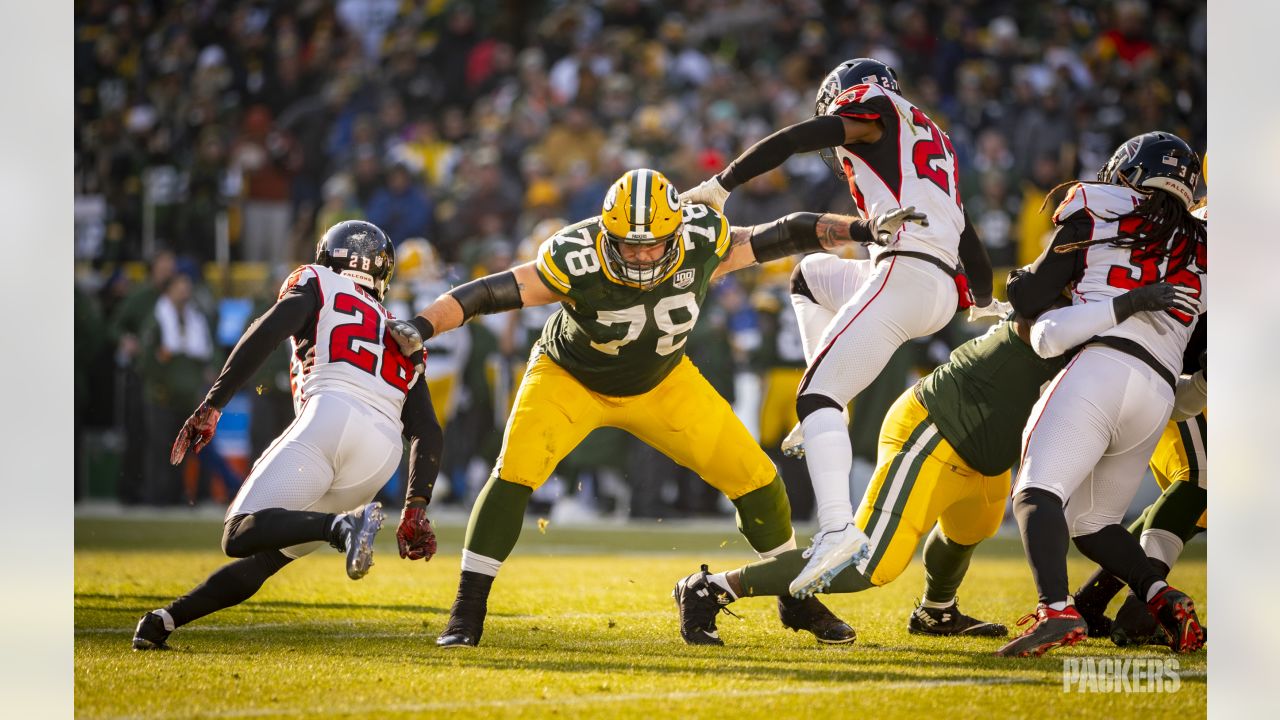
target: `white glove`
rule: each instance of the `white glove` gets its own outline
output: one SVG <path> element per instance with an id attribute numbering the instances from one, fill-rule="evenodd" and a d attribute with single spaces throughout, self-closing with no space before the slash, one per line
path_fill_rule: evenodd
<path id="1" fill-rule="evenodd" d="M 413 363 L 415 374 L 410 386 L 417 381 L 418 377 L 425 376 L 425 353 L 423 348 L 424 342 L 420 332 L 414 325 L 406 321 L 390 318 L 387 322 L 387 329 L 399 347 L 403 355 Z"/>
<path id="2" fill-rule="evenodd" d="M 898 208 L 876 216 L 871 220 L 870 227 L 874 243 L 881 245 L 888 245 L 900 229 L 908 222 L 914 222 L 924 227 L 928 227 L 928 219 L 925 213 L 915 211 L 914 205 L 906 208 Z"/>
<path id="3" fill-rule="evenodd" d="M 1006 317 L 1012 311 L 1012 307 L 1010 303 L 998 300 L 993 298 L 991 302 L 985 306 L 980 307 L 976 305 L 970 306 L 967 319 L 970 323 L 983 318 L 993 317 L 999 319 Z"/>
<path id="4" fill-rule="evenodd" d="M 714 176 L 704 181 L 695 187 L 682 193 L 678 197 L 681 203 L 698 203 L 707 205 L 718 211 L 723 211 L 724 205 L 731 192 L 723 188 L 717 177 Z"/>

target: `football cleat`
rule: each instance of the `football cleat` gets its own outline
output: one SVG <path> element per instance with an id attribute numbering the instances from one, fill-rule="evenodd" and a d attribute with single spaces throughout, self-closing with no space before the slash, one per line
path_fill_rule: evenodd
<path id="1" fill-rule="evenodd" d="M 958 610 L 958 600 L 954 600 L 947 608 L 933 608 L 917 605 L 908 620 L 908 632 L 914 634 L 940 636 L 1006 637 L 1009 633 L 1005 625 L 984 621 L 966 615 Z"/>
<path id="2" fill-rule="evenodd" d="M 1154 644 L 1165 644 L 1166 637 L 1156 618 L 1147 608 L 1146 604 L 1130 592 L 1116 614 L 1109 636 L 1116 645 L 1121 647 Z"/>
<path id="3" fill-rule="evenodd" d="M 449 621 L 436 642 L 437 646 L 446 649 L 469 647 L 476 647 L 480 642 L 487 613 L 487 598 L 495 577 L 471 571 L 463 571 L 455 600 L 451 608 Z"/>
<path id="4" fill-rule="evenodd" d="M 787 596 L 778 596 L 778 610 L 781 623 L 786 627 L 795 631 L 803 630 L 812 633 L 819 642 L 825 644 L 847 644 L 856 641 L 856 631 L 848 624 L 836 616 L 815 597 L 809 597 L 802 600 Z"/>
<path id="5" fill-rule="evenodd" d="M 139 621 L 132 640 L 132 647 L 135 651 L 146 650 L 166 650 L 170 649 L 166 642 L 172 630 L 167 628 L 163 617 L 154 612 L 148 612 Z"/>
<path id="6" fill-rule="evenodd" d="M 1064 610 L 1056 611 L 1041 603 L 1033 614 L 1027 614 L 1016 623 L 1019 627 L 1033 621 L 1033 623 L 1025 632 L 996 651 L 996 656 L 1013 657 L 1037 657 L 1054 648 L 1074 645 L 1087 639 L 1087 625 L 1073 606 L 1069 604 Z"/>
<path id="7" fill-rule="evenodd" d="M 1175 652 L 1182 653 L 1194 652 L 1204 646 L 1205 640 L 1204 630 L 1200 624 L 1192 599 L 1184 593 L 1171 586 L 1166 586 L 1147 602 L 1147 608 L 1158 621 L 1167 638 L 1169 647 Z"/>
<path id="8" fill-rule="evenodd" d="M 335 525 L 335 538 L 331 541 L 331 545 L 346 554 L 346 572 L 351 579 L 356 580 L 363 578 L 372 565 L 373 543 L 383 521 L 380 502 L 375 501 L 338 515 Z"/>
<path id="9" fill-rule="evenodd" d="M 805 454 L 803 433 L 801 424 L 797 423 L 783 439 L 781 442 L 780 449 L 784 456 L 792 458 L 800 459 L 804 458 Z"/>
<path id="10" fill-rule="evenodd" d="M 867 557 L 870 551 L 869 538 L 854 524 L 848 523 L 840 529 L 822 532 L 815 536 L 813 544 L 802 555 L 810 560 L 788 587 L 793 597 L 804 599 L 827 588 L 835 577 L 846 568 L 859 562 Z"/>
<path id="11" fill-rule="evenodd" d="M 725 607 L 734 601 L 728 592 L 712 583 L 709 578 L 708 566 L 703 564 L 699 572 L 691 574 L 677 582 L 672 594 L 678 608 L 681 636 L 688 645 L 724 645 L 718 634 L 715 617 L 721 612 L 738 617 Z"/>

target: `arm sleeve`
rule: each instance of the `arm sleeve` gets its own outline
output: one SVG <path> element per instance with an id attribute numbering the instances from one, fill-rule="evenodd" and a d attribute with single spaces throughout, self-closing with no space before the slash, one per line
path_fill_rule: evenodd
<path id="1" fill-rule="evenodd" d="M 1182 421 L 1203 413 L 1207 404 L 1207 382 L 1203 372 L 1199 371 L 1189 376 L 1181 376 L 1175 391 L 1174 406 L 1171 417 L 1171 421 Z"/>
<path id="2" fill-rule="evenodd" d="M 811 118 L 774 133 L 758 142 L 733 161 L 717 178 L 725 190 L 731 191 L 750 180 L 779 166 L 794 154 L 819 150 L 844 144 L 845 132 L 843 121 L 837 116 L 824 115 Z"/>
<path id="3" fill-rule="evenodd" d="M 1039 356 L 1046 358 L 1058 357 L 1117 324 L 1112 302 L 1099 302 L 1064 307 L 1048 311 L 1039 316 L 1030 329 L 1031 346 Z"/>
<path id="4" fill-rule="evenodd" d="M 991 263 L 986 249 L 973 227 L 966 210 L 965 214 L 965 226 L 960 238 L 959 254 L 970 288 L 975 300 L 989 300 L 992 296 L 993 285 Z"/>
<path id="5" fill-rule="evenodd" d="M 421 497 L 430 503 L 435 482 L 439 473 L 443 444 L 443 432 L 433 411 L 426 379 L 420 377 L 407 394 L 402 410 L 403 435 L 410 442 L 406 498 Z"/>
<path id="6" fill-rule="evenodd" d="M 206 396 L 206 402 L 216 408 L 222 408 L 240 388 L 252 377 L 280 343 L 291 336 L 300 333 L 308 323 L 313 321 L 320 302 L 316 282 L 292 287 L 265 313 L 251 324 L 232 351 L 221 372 Z"/>
<path id="7" fill-rule="evenodd" d="M 1093 222 L 1086 210 L 1080 210 L 1068 218 L 1059 226 L 1050 245 L 1029 267 L 1016 270 L 1011 274 L 1007 286 L 1007 296 L 1014 309 L 1023 317 L 1034 318 L 1050 307 L 1068 286 L 1082 275 L 1084 268 L 1084 254 L 1079 250 L 1067 253 L 1056 253 L 1055 248 L 1064 244 L 1088 239 L 1092 235 Z"/>

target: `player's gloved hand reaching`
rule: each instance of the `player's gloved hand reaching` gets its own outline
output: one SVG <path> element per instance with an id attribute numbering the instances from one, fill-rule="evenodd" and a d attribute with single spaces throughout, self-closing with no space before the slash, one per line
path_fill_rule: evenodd
<path id="1" fill-rule="evenodd" d="M 416 327 L 410 322 L 392 318 L 387 320 L 387 328 L 403 354 L 408 357 L 421 350 L 424 343 L 424 339 Z"/>
<path id="2" fill-rule="evenodd" d="M 170 459 L 172 465 L 177 465 L 182 462 L 189 448 L 194 444 L 194 449 L 197 454 L 212 440 L 221 414 L 221 410 L 202 402 L 192 415 L 186 420 L 172 447 Z"/>
<path id="3" fill-rule="evenodd" d="M 924 227 L 928 227 L 929 223 L 926 214 L 916 211 L 913 205 L 908 207 L 895 209 L 876 216 L 871 220 L 870 227 L 874 243 L 880 245 L 888 245 L 903 226 L 908 222 L 914 222 Z"/>
<path id="4" fill-rule="evenodd" d="M 717 177 L 713 177 L 682 193 L 678 197 L 681 203 L 701 203 L 712 207 L 718 211 L 722 211 L 725 203 L 730 194 L 720 183 Z"/>
<path id="5" fill-rule="evenodd" d="M 1162 282 L 1133 289 L 1117 297 L 1112 301 L 1117 324 L 1122 322 L 1138 312 L 1149 311 L 1177 310 L 1192 316 L 1200 314 L 1200 303 L 1189 288 Z"/>
<path id="6" fill-rule="evenodd" d="M 437 544 L 434 531 L 426 514 L 427 503 L 422 500 L 415 500 L 407 503 L 402 512 L 401 520 L 396 534 L 400 557 L 411 560 L 430 560 L 436 552 Z"/>

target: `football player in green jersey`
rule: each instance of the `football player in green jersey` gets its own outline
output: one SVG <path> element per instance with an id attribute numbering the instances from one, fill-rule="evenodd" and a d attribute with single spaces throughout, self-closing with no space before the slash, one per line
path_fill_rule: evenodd
<path id="1" fill-rule="evenodd" d="M 855 524 L 871 538 L 868 557 L 836 574 L 827 592 L 856 592 L 890 583 L 905 569 L 920 539 L 927 534 L 922 555 L 927 576 L 924 596 L 908 619 L 908 631 L 918 634 L 1004 637 L 1008 630 L 1002 625 L 971 618 L 958 609 L 956 595 L 977 544 L 998 531 L 1009 495 L 1011 466 L 1018 460 L 1023 429 L 1045 383 L 1049 382 L 1068 361 L 1072 345 L 1090 336 L 1080 336 L 1046 360 L 1031 345 L 1064 336 L 1075 338 L 1083 326 L 1092 335 L 1097 315 L 1085 317 L 1070 308 L 1048 328 L 1018 317 L 997 324 L 991 331 L 954 349 L 949 360 L 899 396 L 881 427 L 877 467 L 856 514 Z M 803 550 L 790 550 L 735 570 L 712 574 L 706 566 L 676 583 L 682 625 L 714 630 L 717 613 L 739 597 L 786 593 L 792 580 L 807 561 Z M 1114 311 L 1104 319 L 1114 325 L 1139 311 L 1161 311 L 1179 300 L 1171 285 L 1161 284 L 1136 289 L 1114 300 Z"/>
<path id="2" fill-rule="evenodd" d="M 849 243 L 886 241 L 907 222 L 928 222 L 912 208 L 896 209 L 867 220 L 829 214 L 797 213 L 755 228 L 733 228 L 718 210 L 701 204 L 681 204 L 669 180 L 652 169 L 627 171 L 606 193 L 601 215 L 568 226 L 544 242 L 535 261 L 453 288 L 408 322 L 393 322 L 390 332 L 406 347 L 415 348 L 425 339 L 458 326 L 475 315 L 559 302 L 562 306 L 547 322 L 520 386 L 493 473 L 473 509 L 464 544 L 461 579 L 449 622 L 437 643 L 443 647 L 475 646 L 480 640 L 492 581 L 517 541 L 528 500 L 566 454 L 592 430 L 604 426 L 623 428 L 693 471 L 732 500 L 737 509 L 739 528 L 760 557 L 771 557 L 796 548 L 786 492 L 774 466 L 726 403 L 685 356 L 684 347 L 713 279 L 756 263 Z M 852 642 L 854 631 L 813 598 L 798 600 L 780 591 L 779 612 L 785 626 L 811 631 L 823 643 Z M 684 635 L 692 644 L 722 644 L 713 628 Z"/>

